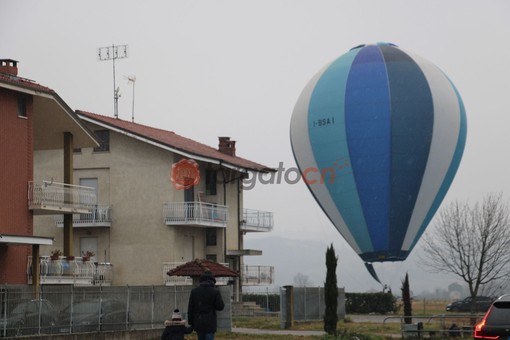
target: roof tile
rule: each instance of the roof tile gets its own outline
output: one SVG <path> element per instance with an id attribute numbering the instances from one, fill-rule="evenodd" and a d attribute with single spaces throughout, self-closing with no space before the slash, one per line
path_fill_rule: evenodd
<path id="1" fill-rule="evenodd" d="M 151 140 L 155 142 L 187 153 L 220 161 L 224 163 L 249 170 L 261 172 L 271 172 L 275 170 L 264 165 L 236 156 L 227 155 L 214 148 L 185 137 L 179 135 L 173 132 L 144 125 L 120 119 L 83 111 L 77 111 L 77 115 L 86 117 L 94 121 L 100 122 L 107 125 Z"/>
<path id="2" fill-rule="evenodd" d="M 50 93 L 54 93 L 55 92 L 51 89 L 47 87 L 37 83 L 35 81 L 6 73 L 0 73 L 0 82 L 8 83 L 14 85 L 35 90 L 40 91 L 42 91 Z"/>

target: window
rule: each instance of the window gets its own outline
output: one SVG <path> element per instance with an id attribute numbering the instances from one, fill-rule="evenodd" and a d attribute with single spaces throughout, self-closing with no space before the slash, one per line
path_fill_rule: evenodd
<path id="1" fill-rule="evenodd" d="M 212 229 L 206 229 L 206 246 L 216 246 L 217 244 L 217 233 L 215 228 L 210 228 Z"/>
<path id="2" fill-rule="evenodd" d="M 109 136 L 109 130 L 99 130 L 94 132 L 100 141 L 100 146 L 94 148 L 94 152 L 110 151 L 109 150 L 109 143 L 110 145 Z"/>
<path id="3" fill-rule="evenodd" d="M 217 255 L 215 254 L 207 254 L 206 256 L 206 260 L 212 261 L 213 262 L 217 262 Z"/>
<path id="4" fill-rule="evenodd" d="M 98 193 L 98 179 L 96 178 L 80 178 L 79 181 L 79 185 L 81 186 L 90 187 L 94 188 L 95 194 L 97 199 Z"/>
<path id="5" fill-rule="evenodd" d="M 21 117 L 27 117 L 26 106 L 26 97 L 24 96 L 19 96 L 18 99 L 18 116 Z"/>
<path id="6" fill-rule="evenodd" d="M 217 193 L 217 171 L 208 169 L 207 171 L 206 169 L 206 195 L 216 195 Z"/>

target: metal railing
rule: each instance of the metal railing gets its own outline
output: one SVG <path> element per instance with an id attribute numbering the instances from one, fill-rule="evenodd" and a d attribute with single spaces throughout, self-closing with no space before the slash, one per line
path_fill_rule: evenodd
<path id="1" fill-rule="evenodd" d="M 177 267 L 180 265 L 185 264 L 185 262 L 164 262 L 163 265 L 163 279 L 165 286 L 176 286 L 193 285 L 193 279 L 188 276 L 171 276 L 167 275 L 168 271 Z M 216 277 L 216 285 L 227 285 L 230 278 L 226 277 Z M 228 263 L 219 263 L 227 267 L 229 267 Z"/>
<path id="2" fill-rule="evenodd" d="M 243 285 L 248 286 L 265 285 L 269 285 L 273 284 L 274 280 L 274 266 L 249 265 L 245 265 L 243 272 Z"/>
<path id="3" fill-rule="evenodd" d="M 241 229 L 244 231 L 257 231 L 268 232 L 272 230 L 274 222 L 273 219 L 273 212 L 261 211 L 260 210 L 244 209 L 243 214 L 243 219 L 241 222 Z"/>
<path id="4" fill-rule="evenodd" d="M 9 336 L 51 334 L 55 337 L 66 334 L 84 332 L 94 332 L 89 338 L 104 338 L 96 332 L 109 331 L 122 331 L 151 329 L 164 327 L 164 321 L 170 319 L 174 308 L 180 308 L 183 319 L 187 319 L 187 308 L 191 287 L 139 286 L 85 287 L 66 285 L 59 286 L 43 285 L 36 294 L 33 286 L 23 285 L 0 285 L 0 336 Z M 218 321 L 218 329 L 222 331 L 231 331 L 232 325 L 230 297 L 232 293 L 232 286 L 219 286 L 225 305 L 224 310 L 217 313 Z M 117 338 L 121 338 L 121 334 L 117 334 Z"/>
<path id="5" fill-rule="evenodd" d="M 176 202 L 164 204 L 163 211 L 164 221 L 166 225 L 187 225 L 202 226 L 227 227 L 227 214 L 228 210 L 227 206 L 194 201 L 192 202 Z"/>
<path id="6" fill-rule="evenodd" d="M 30 181 L 28 184 L 28 201 L 29 209 L 39 209 L 60 210 L 79 211 L 88 212 L 96 203 L 96 198 L 95 189 L 91 187 L 80 186 L 54 182 L 52 181 L 44 181 L 40 184 Z"/>
<path id="7" fill-rule="evenodd" d="M 414 316 L 410 317 L 400 316 L 388 316 L 383 320 L 383 324 L 392 319 L 398 319 L 401 324 L 401 332 L 403 338 L 411 338 L 409 337 L 421 338 L 425 336 L 430 337 L 439 336 L 440 338 L 451 337 L 469 337 L 473 335 L 474 325 L 481 321 L 485 314 L 462 314 L 452 315 L 438 314 L 440 315 L 426 316 Z M 411 318 L 415 323 L 407 324 L 403 321 L 407 318 Z"/>
<path id="8" fill-rule="evenodd" d="M 94 205 L 91 212 L 78 214 L 73 214 L 73 226 L 76 227 L 107 227 L 111 226 L 112 219 L 111 216 L 111 206 L 107 205 Z M 63 226 L 63 215 L 55 215 L 55 222 L 58 228 Z"/>
<path id="9" fill-rule="evenodd" d="M 57 259 L 53 259 L 49 256 L 40 256 L 40 284 L 63 284 L 86 285 L 94 285 L 107 286 L 111 285 L 113 277 L 113 266 L 109 263 L 98 263 L 91 261 L 86 261 L 81 257 L 68 258 L 62 255 Z M 27 277 L 28 283 L 33 283 L 33 258 L 29 255 L 27 265 Z"/>

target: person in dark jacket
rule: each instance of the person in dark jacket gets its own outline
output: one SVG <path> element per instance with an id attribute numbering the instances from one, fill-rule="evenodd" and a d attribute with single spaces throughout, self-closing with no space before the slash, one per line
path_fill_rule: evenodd
<path id="1" fill-rule="evenodd" d="M 193 330 L 192 326 L 186 327 L 186 321 L 182 319 L 179 309 L 175 309 L 172 315 L 171 320 L 165 320 L 165 328 L 161 336 L 161 340 L 184 340 L 184 334 L 190 334 Z"/>
<path id="2" fill-rule="evenodd" d="M 198 337 L 198 340 L 214 340 L 215 333 L 217 329 L 217 318 L 216 311 L 221 311 L 224 307 L 224 302 L 218 289 L 215 285 L 215 281 L 214 277 L 210 271 L 206 271 L 199 279 L 199 285 L 192 290 L 190 295 L 188 307 L 188 321 L 197 333 Z"/>

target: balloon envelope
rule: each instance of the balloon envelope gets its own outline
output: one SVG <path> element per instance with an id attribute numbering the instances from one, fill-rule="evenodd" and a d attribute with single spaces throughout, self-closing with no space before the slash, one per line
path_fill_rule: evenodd
<path id="1" fill-rule="evenodd" d="M 355 47 L 319 71 L 305 87 L 297 102 L 291 119 L 290 134 L 293 153 L 304 180 L 317 201 L 339 232 L 364 261 L 398 261 L 406 258 L 426 228 L 447 192 L 459 166 L 466 140 L 466 115 L 460 95 L 445 74 L 434 65 L 420 57 L 404 51 L 393 44 L 379 43 Z"/>

